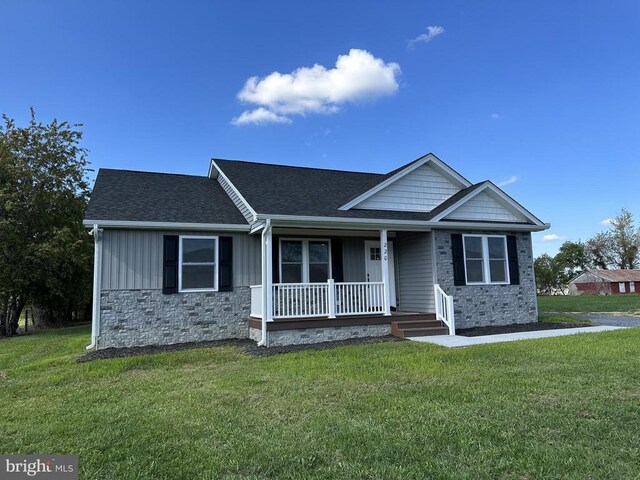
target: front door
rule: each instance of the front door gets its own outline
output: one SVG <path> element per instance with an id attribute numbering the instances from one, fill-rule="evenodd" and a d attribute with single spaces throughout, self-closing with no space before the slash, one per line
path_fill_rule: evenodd
<path id="1" fill-rule="evenodd" d="M 382 282 L 382 269 L 381 262 L 382 254 L 379 241 L 365 240 L 365 262 L 366 278 L 367 282 Z M 389 259 L 390 293 L 392 307 L 396 308 L 395 275 L 395 267 L 393 251 L 393 242 L 389 241 L 388 249 Z"/>

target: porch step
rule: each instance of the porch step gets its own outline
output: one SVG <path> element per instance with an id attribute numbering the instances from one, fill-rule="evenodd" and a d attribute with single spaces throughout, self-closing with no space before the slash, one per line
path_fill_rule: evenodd
<path id="1" fill-rule="evenodd" d="M 421 336 L 446 335 L 450 332 L 441 321 L 429 318 L 429 319 L 420 320 L 412 316 L 410 320 L 393 320 L 391 326 L 392 334 L 397 337 L 404 338 Z"/>

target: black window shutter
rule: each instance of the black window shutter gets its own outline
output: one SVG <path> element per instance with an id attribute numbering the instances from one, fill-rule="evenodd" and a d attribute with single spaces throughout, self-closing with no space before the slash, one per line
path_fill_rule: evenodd
<path id="1" fill-rule="evenodd" d="M 232 270 L 233 250 L 233 237 L 225 236 L 221 236 L 219 239 L 218 268 L 218 291 L 233 291 L 233 274 Z"/>
<path id="2" fill-rule="evenodd" d="M 454 279 L 454 286 L 462 286 L 466 285 L 465 272 L 463 239 L 461 234 L 451 234 L 452 248 L 453 271 Z"/>
<path id="3" fill-rule="evenodd" d="M 344 282 L 343 264 L 342 243 L 342 238 L 331 238 L 331 262 L 332 276 L 335 282 Z"/>
<path id="4" fill-rule="evenodd" d="M 509 269 L 510 283 L 513 285 L 519 285 L 520 283 L 519 273 L 518 256 L 516 238 L 516 236 L 512 235 L 507 235 L 507 246 Z"/>
<path id="5" fill-rule="evenodd" d="M 163 294 L 174 294 L 178 292 L 178 266 L 179 244 L 179 236 L 175 235 L 164 235 L 163 246 Z"/>
<path id="6" fill-rule="evenodd" d="M 279 237 L 272 236 L 272 283 L 279 283 L 280 279 L 279 272 L 280 274 L 279 261 Z"/>

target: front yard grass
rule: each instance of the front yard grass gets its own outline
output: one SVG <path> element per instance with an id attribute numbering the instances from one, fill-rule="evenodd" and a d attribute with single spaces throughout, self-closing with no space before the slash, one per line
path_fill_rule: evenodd
<path id="1" fill-rule="evenodd" d="M 0 342 L 0 453 L 78 453 L 81 479 L 329 478 L 414 479 L 432 478 L 471 479 L 484 478 L 637 478 L 640 474 L 640 328 L 451 350 L 410 341 L 360 345 L 258 358 L 245 355 L 239 347 L 221 347 L 76 363 L 90 337 L 88 326 L 40 332 Z"/>
<path id="2" fill-rule="evenodd" d="M 540 312 L 581 312 L 585 313 L 592 312 L 623 312 L 640 314 L 640 294 L 631 294 L 627 295 L 585 295 L 575 296 L 571 295 L 563 296 L 538 296 L 538 305 Z"/>

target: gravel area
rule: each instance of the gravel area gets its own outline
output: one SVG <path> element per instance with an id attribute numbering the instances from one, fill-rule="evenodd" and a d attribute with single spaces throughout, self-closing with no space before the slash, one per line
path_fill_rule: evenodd
<path id="1" fill-rule="evenodd" d="M 640 316 L 636 316 L 625 314 L 601 313 L 591 313 L 569 314 L 563 313 L 562 315 L 574 317 L 574 318 L 588 320 L 597 325 L 615 326 L 626 327 L 640 327 Z"/>

